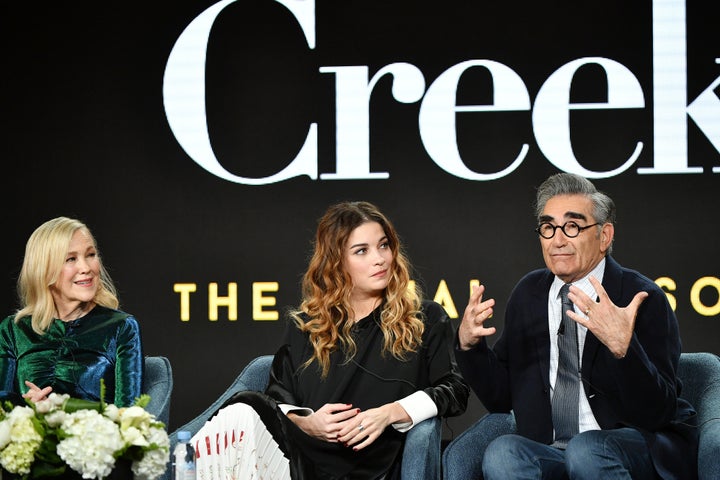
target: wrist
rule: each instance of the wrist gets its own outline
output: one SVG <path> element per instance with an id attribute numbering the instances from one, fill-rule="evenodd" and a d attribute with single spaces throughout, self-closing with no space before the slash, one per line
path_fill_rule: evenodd
<path id="1" fill-rule="evenodd" d="M 388 404 L 390 410 L 388 416 L 391 425 L 392 424 L 410 422 L 412 422 L 412 418 L 410 416 L 407 412 L 399 402 L 396 401 Z"/>

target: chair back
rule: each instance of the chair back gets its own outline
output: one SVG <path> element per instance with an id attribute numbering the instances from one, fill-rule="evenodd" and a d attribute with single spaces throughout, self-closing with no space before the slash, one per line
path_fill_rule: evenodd
<path id="1" fill-rule="evenodd" d="M 163 356 L 146 356 L 144 362 L 144 366 L 143 393 L 150 395 L 151 398 L 146 410 L 167 426 L 169 423 L 171 396 L 173 388 L 173 378 L 171 365 L 169 359 Z"/>
<path id="2" fill-rule="evenodd" d="M 263 355 L 255 358 L 248 363 L 238 376 L 236 383 L 231 389 L 238 391 L 264 391 L 268 384 L 270 371 L 274 355 Z"/>
<path id="3" fill-rule="evenodd" d="M 718 454 L 720 450 L 720 357 L 709 352 L 681 353 L 678 369 L 678 376 L 683 382 L 681 397 L 691 403 L 698 415 L 697 420 L 699 437 L 698 454 L 698 471 L 700 480 L 720 478 L 720 458 Z"/>

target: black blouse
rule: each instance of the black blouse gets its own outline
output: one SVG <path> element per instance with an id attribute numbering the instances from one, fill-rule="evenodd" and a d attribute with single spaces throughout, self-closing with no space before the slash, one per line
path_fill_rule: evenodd
<path id="1" fill-rule="evenodd" d="M 408 354 L 405 360 L 398 360 L 390 354 L 382 352 L 383 334 L 380 328 L 380 307 L 354 325 L 353 337 L 357 345 L 357 354 L 348 363 L 342 350 L 331 353 L 329 374 L 322 379 L 317 361 L 302 369 L 303 363 L 313 354 L 307 334 L 302 332 L 290 321 L 283 344 L 275 355 L 266 394 L 276 402 L 317 409 L 328 403 L 347 403 L 364 410 L 381 406 L 403 398 L 419 390 L 426 392 L 436 405 L 439 416 L 455 416 L 463 413 L 467 406 L 469 389 L 457 371 L 451 349 L 453 334 L 449 319 L 444 309 L 437 302 L 425 301 L 422 306 L 423 320 L 425 324 L 421 347 L 416 352 Z M 307 435 L 282 413 L 280 419 L 283 432 L 277 432 L 288 440 L 285 446 L 295 458 L 293 478 L 364 479 L 380 478 L 392 470 L 399 462 L 404 435 L 390 427 L 371 445 L 357 452 L 340 444 L 321 441 Z"/>

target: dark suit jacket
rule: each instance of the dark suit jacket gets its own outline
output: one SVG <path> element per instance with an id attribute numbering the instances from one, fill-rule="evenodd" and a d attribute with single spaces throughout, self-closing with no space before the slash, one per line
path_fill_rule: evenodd
<path id="1" fill-rule="evenodd" d="M 617 360 L 589 330 L 585 340 L 581 371 L 586 394 L 594 415 L 602 429 L 633 427 L 641 432 L 648 443 L 656 469 L 663 478 L 695 479 L 697 461 L 695 428 L 691 425 L 695 412 L 685 400 L 679 398 L 681 383 L 676 374 L 681 348 L 677 320 L 663 291 L 651 280 L 637 272 L 623 268 L 608 256 L 602 284 L 612 301 L 619 306 L 627 306 L 638 291 L 647 291 L 649 295 L 638 311 L 633 337 L 625 357 Z M 489 412 L 514 412 L 519 434 L 545 444 L 553 443 L 553 433 L 549 376 L 550 338 L 548 323 L 548 292 L 555 276 L 546 268 L 528 273 L 515 287 L 508 302 L 504 327 L 500 337 L 491 350 L 485 341 L 469 351 L 456 350 L 456 360 L 463 375 Z"/>

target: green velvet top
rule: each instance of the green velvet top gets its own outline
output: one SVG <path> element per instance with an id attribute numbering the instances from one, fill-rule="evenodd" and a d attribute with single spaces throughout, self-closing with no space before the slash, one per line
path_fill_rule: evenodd
<path id="1" fill-rule="evenodd" d="M 0 384 L 3 397 L 28 391 L 23 381 L 29 380 L 41 388 L 51 385 L 53 392 L 69 394 L 73 397 L 96 401 L 100 401 L 100 379 L 104 379 L 106 390 L 105 401 L 120 406 L 130 406 L 142 392 L 143 358 L 139 324 L 133 316 L 117 310 L 96 306 L 85 316 L 70 322 L 55 319 L 45 335 L 39 335 L 33 331 L 30 317 L 25 317 L 16 323 L 13 316 L 6 317 L 0 324 Z"/>

